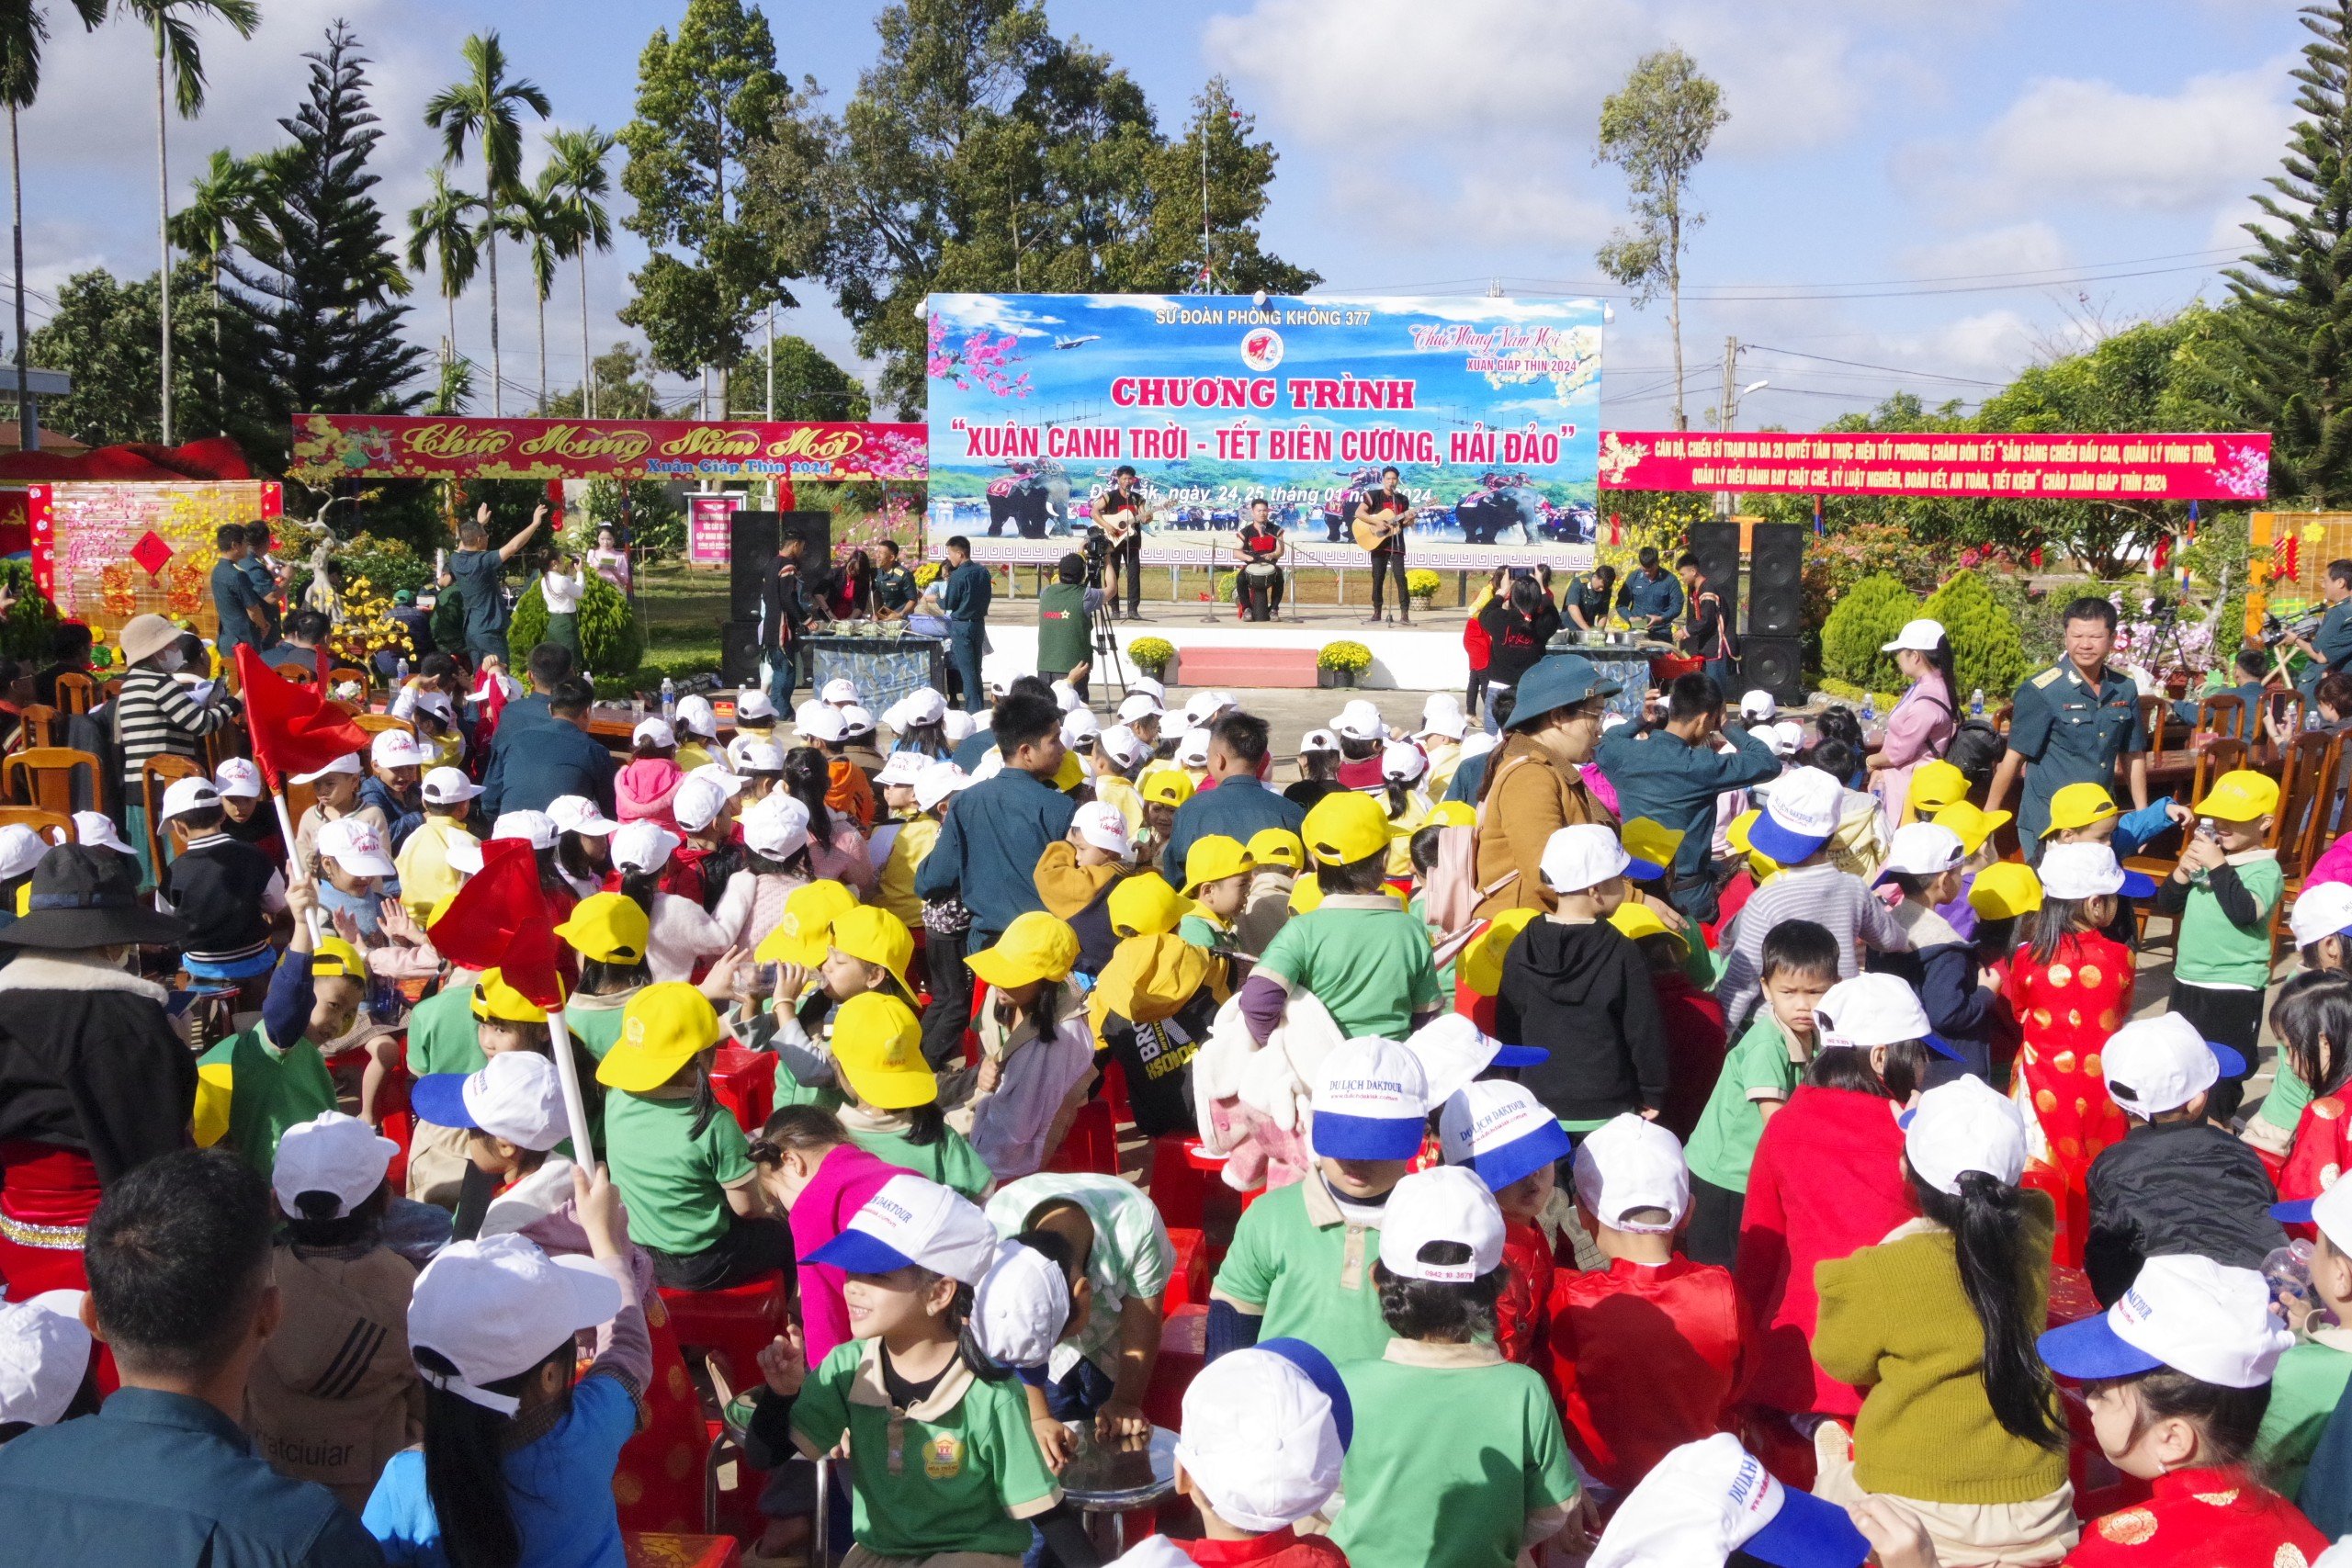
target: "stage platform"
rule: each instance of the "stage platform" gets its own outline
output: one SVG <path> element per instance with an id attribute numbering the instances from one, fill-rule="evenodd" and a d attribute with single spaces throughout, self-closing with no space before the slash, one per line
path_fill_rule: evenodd
<path id="1" fill-rule="evenodd" d="M 1146 605 L 1147 621 L 1112 624 L 1123 651 L 1136 637 L 1159 637 L 1177 648 L 1178 662 L 1165 679 L 1171 686 L 1305 687 L 1315 684 L 1311 658 L 1330 641 L 1355 640 L 1372 650 L 1373 665 L 1357 678 L 1360 686 L 1415 691 L 1462 690 L 1470 671 L 1462 636 L 1466 616 L 1461 610 L 1438 610 L 1408 626 L 1366 625 L 1363 607 L 1307 606 L 1298 618 L 1253 625 L 1235 619 L 1230 606 L 1222 606 L 1213 622 L 1203 606 L 1161 604 Z M 982 663 L 985 679 L 1007 679 L 1035 671 L 1037 637 L 1032 603 L 999 598 L 989 620 L 989 652 Z M 1253 679 L 1236 671 L 1231 656 L 1275 649 L 1287 656 L 1272 661 Z M 1187 651 L 1215 652 L 1214 678 L 1204 681 L 1184 667 Z M 1019 620 L 997 612 L 1023 610 L 1028 614 Z"/>

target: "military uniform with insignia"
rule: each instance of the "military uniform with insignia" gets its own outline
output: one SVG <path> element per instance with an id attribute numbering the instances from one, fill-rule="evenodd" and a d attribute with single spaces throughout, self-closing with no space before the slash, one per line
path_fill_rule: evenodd
<path id="1" fill-rule="evenodd" d="M 2146 751 L 2149 742 L 2135 682 L 2109 667 L 2096 683 L 2086 681 L 2071 660 L 2064 660 L 2027 680 L 2016 692 L 2007 747 L 2027 760 L 2018 814 L 2018 832 L 2028 858 L 2038 862 L 2052 795 L 2069 784 L 2094 783 L 2114 794 L 2118 761 L 2126 754 Z"/>

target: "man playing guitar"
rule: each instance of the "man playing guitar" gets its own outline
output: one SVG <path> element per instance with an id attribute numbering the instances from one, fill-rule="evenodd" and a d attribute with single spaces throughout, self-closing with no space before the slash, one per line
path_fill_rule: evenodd
<path id="1" fill-rule="evenodd" d="M 1365 624 L 1379 624 L 1383 619 L 1385 581 L 1393 573 L 1396 583 L 1398 624 L 1410 625 L 1405 559 L 1407 532 L 1416 513 L 1408 493 L 1399 489 L 1400 471 L 1393 466 L 1383 468 L 1381 487 L 1363 493 L 1352 526 L 1357 543 L 1368 551 L 1372 559 L 1372 614 Z"/>
<path id="2" fill-rule="evenodd" d="M 1153 510 L 1148 496 L 1137 488 L 1136 469 L 1123 464 L 1114 470 L 1114 486 L 1094 502 L 1092 510 L 1093 532 L 1102 546 L 1105 560 L 1102 584 L 1105 601 L 1115 617 L 1117 611 L 1118 568 L 1124 561 L 1125 586 L 1125 617 L 1130 620 L 1140 620 L 1140 547 L 1143 529 Z"/>

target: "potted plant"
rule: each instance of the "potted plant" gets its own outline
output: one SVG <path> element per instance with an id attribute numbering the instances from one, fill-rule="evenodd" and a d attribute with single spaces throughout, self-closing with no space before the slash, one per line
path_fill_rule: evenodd
<path id="1" fill-rule="evenodd" d="M 1426 610 L 1431 606 L 1441 586 L 1442 579 L 1436 570 L 1425 569 L 1411 569 L 1406 573 L 1406 585 L 1408 595 L 1416 608 Z"/>
<path id="2" fill-rule="evenodd" d="M 1173 645 L 1165 639 L 1158 637 L 1141 637 L 1134 639 L 1126 648 L 1126 657 L 1138 671 L 1156 680 L 1164 680 L 1166 671 L 1176 657 L 1176 650 Z"/>
<path id="3" fill-rule="evenodd" d="M 1324 686 L 1351 688 L 1357 685 L 1360 674 L 1370 668 L 1372 658 L 1370 648 L 1360 642 L 1343 639 L 1326 644 L 1317 656 L 1319 682 Z"/>

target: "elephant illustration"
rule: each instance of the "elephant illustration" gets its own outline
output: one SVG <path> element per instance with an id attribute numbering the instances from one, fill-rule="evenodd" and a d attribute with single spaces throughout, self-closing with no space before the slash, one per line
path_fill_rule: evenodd
<path id="1" fill-rule="evenodd" d="M 1378 487 L 1382 475 L 1378 468 L 1362 468 L 1348 473 L 1339 492 L 1323 504 L 1322 513 L 1328 531 L 1327 543 L 1340 543 L 1349 537 L 1348 529 L 1360 507 L 1363 493 Z"/>
<path id="2" fill-rule="evenodd" d="M 1545 529 L 1554 513 L 1550 502 L 1534 489 L 1513 477 L 1487 476 L 1481 488 L 1465 494 L 1453 508 L 1465 544 L 1522 543 L 1534 541 Z M 1513 526 L 1521 530 L 1518 537 L 1507 541 L 1501 536 Z"/>
<path id="3" fill-rule="evenodd" d="M 988 489 L 989 520 L 989 537 L 1000 536 L 1007 521 L 1012 523 L 1020 538 L 1045 539 L 1050 531 L 1068 533 L 1070 515 L 1070 485 L 1067 472 L 1057 464 L 1031 465 L 1017 462 L 1011 476 L 992 481 Z"/>

